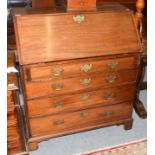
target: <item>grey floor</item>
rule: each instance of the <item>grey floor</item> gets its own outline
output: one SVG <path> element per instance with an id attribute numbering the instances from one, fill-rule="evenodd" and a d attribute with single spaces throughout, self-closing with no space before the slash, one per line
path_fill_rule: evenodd
<path id="1" fill-rule="evenodd" d="M 140 119 L 133 111 L 133 116 L 134 120 L 133 127 L 131 130 L 127 131 L 123 130 L 123 126 L 116 126 L 108 127 L 90 131 L 74 134 L 57 138 L 54 138 L 44 142 L 39 143 L 39 149 L 30 153 L 30 155 L 72 155 L 98 149 L 101 148 L 112 146 L 125 143 L 132 141 L 141 139 L 146 138 L 147 134 L 147 120 L 145 119 Z M 147 100 L 147 92 L 143 90 L 140 94 L 140 98 L 146 106 Z"/>

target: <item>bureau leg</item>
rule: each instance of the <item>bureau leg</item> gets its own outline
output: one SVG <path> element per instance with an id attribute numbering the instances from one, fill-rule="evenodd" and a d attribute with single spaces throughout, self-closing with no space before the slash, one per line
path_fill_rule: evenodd
<path id="1" fill-rule="evenodd" d="M 134 105 L 134 108 L 136 112 L 139 116 L 139 117 L 144 118 L 148 117 L 147 116 L 147 113 L 143 104 L 139 99 L 140 98 L 137 98 Z"/>
<path id="2" fill-rule="evenodd" d="M 132 127 L 133 121 L 131 119 L 131 121 L 124 123 L 124 130 L 128 130 L 132 129 Z"/>
<path id="3" fill-rule="evenodd" d="M 29 151 L 37 150 L 38 148 L 38 142 L 30 142 L 29 144 L 28 142 Z"/>

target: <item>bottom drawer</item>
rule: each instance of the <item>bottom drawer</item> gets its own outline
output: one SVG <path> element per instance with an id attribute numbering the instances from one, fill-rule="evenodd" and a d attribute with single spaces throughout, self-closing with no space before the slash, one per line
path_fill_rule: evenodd
<path id="1" fill-rule="evenodd" d="M 110 123 L 111 122 L 118 121 L 127 119 L 131 118 L 132 112 L 132 103 L 130 102 L 124 102 L 126 103 L 122 103 L 114 105 L 109 106 L 105 106 L 94 108 L 84 110 L 76 112 L 68 113 L 64 114 L 54 115 L 43 117 L 33 118 L 29 119 L 30 131 L 31 137 L 40 136 L 62 134 L 67 132 L 71 132 L 73 129 L 74 131 L 77 130 L 82 129 L 93 126 L 103 124 L 108 122 Z"/>

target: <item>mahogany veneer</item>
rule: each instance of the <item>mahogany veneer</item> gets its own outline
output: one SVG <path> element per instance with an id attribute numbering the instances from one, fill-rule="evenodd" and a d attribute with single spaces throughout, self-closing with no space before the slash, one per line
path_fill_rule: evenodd
<path id="1" fill-rule="evenodd" d="M 134 101 L 136 94 L 136 89 L 140 66 L 141 52 L 141 45 L 134 18 L 132 11 L 126 10 L 111 10 L 85 11 L 71 12 L 46 10 L 46 12 L 35 10 L 26 9 L 24 10 L 16 10 L 14 13 L 14 20 L 17 45 L 17 53 L 19 58 L 22 89 L 24 94 L 26 117 L 26 121 L 28 142 L 30 150 L 36 149 L 38 142 L 49 138 L 97 128 L 110 125 L 118 125 L 123 124 L 125 129 L 132 129 L 132 114 Z"/>

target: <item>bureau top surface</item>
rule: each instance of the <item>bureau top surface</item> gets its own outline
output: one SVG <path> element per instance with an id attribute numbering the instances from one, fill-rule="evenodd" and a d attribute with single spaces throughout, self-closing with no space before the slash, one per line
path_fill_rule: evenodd
<path id="1" fill-rule="evenodd" d="M 113 11 L 108 10 L 104 11 L 85 12 L 69 12 L 67 13 L 61 10 L 61 12 L 54 11 L 50 14 L 48 10 L 43 10 L 36 13 L 36 11 L 31 9 L 29 10 L 21 10 L 23 11 L 18 10 L 14 11 L 14 19 L 16 36 L 17 46 L 17 51 L 19 59 L 19 62 L 21 65 L 28 64 L 44 62 L 73 59 L 107 55 L 120 54 L 133 53 L 141 51 L 141 47 L 139 37 L 136 29 L 132 12 L 130 11 L 117 10 Z"/>

